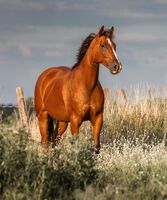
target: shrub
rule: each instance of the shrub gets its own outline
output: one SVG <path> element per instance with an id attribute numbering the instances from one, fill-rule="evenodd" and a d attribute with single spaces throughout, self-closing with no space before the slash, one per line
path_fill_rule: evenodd
<path id="1" fill-rule="evenodd" d="M 92 184 L 95 180 L 97 176 L 97 170 L 93 167 L 95 166 L 94 153 L 93 155 L 94 150 L 89 140 L 83 141 L 70 139 L 68 144 L 64 146 L 60 144 L 57 148 L 51 149 L 46 153 L 39 153 L 39 147 L 33 144 L 28 137 L 28 133 L 20 129 L 18 135 L 14 134 L 9 131 L 4 132 L 2 131 L 0 135 L 0 151 L 2 152 L 0 158 L 0 176 L 1 182 L 0 186 L 1 196 L 5 199 L 39 199 L 49 199 L 70 197 L 70 195 L 72 200 L 72 195 L 74 190 L 79 189 L 84 190 L 86 185 Z"/>

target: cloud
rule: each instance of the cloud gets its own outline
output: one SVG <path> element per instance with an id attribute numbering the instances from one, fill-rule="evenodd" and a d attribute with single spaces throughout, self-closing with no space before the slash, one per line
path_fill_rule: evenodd
<path id="1" fill-rule="evenodd" d="M 0 83 L 0 91 L 4 89 L 4 85 Z"/>
<path id="2" fill-rule="evenodd" d="M 136 32 L 135 27 L 133 30 L 129 31 L 128 29 L 121 33 L 117 34 L 117 38 L 121 44 L 121 42 L 128 44 L 139 44 L 144 46 L 147 45 L 156 44 L 158 45 L 160 43 L 167 44 L 167 36 L 165 35 L 161 36 L 161 33 L 154 33 L 150 31 L 150 32 L 146 30 L 140 31 L 141 32 Z"/>
<path id="3" fill-rule="evenodd" d="M 123 64 L 124 70 L 127 71 L 133 70 L 134 75 L 136 78 L 136 74 L 140 71 L 140 74 L 142 74 L 149 79 L 150 76 L 155 76 L 153 75 L 157 74 L 157 80 L 159 80 L 164 77 L 162 77 L 160 78 L 159 72 L 163 72 L 162 75 L 164 72 L 164 76 L 167 73 L 166 68 L 167 62 L 166 51 L 166 47 L 163 48 L 161 45 L 155 47 L 154 45 L 150 46 L 146 45 L 147 46 L 139 45 L 134 46 L 130 45 L 125 45 L 122 49 L 122 51 L 118 53 L 118 55 L 120 59 Z M 127 74 L 130 80 L 132 78 L 131 76 Z M 124 66 L 125 64 L 125 68 Z"/>
<path id="4" fill-rule="evenodd" d="M 158 46 L 167 44 L 167 35 L 165 34 L 163 34 L 167 32 L 167 27 L 162 23 L 150 23 L 146 24 L 138 23 L 134 25 L 120 26 L 118 30 L 116 28 L 116 38 L 120 43 L 132 45 L 140 45 L 140 47 L 144 46 L 149 49 L 150 45 L 156 46 L 154 45 Z"/>
<path id="5" fill-rule="evenodd" d="M 167 1 L 165 0 L 153 0 L 154 3 L 161 5 L 167 5 Z"/>
<path id="6" fill-rule="evenodd" d="M 122 1 L 118 0 L 119 1 L 113 0 L 102 0 L 104 1 L 98 0 L 90 1 L 92 2 L 87 5 L 89 8 L 87 9 L 97 13 L 97 16 L 102 16 L 120 19 L 126 20 L 125 19 L 139 20 L 143 20 L 143 22 L 146 20 L 152 20 L 157 18 L 161 19 L 167 17 L 167 13 L 166 10 L 165 5 L 167 5 L 167 1 L 165 0 L 147 0 L 149 1 L 142 0 L 138 1 L 126 0 Z M 87 10 L 83 5 L 83 9 L 86 11 Z"/>
<path id="7" fill-rule="evenodd" d="M 50 1 L 42 0 L 20 0 L 0 0 L 0 8 L 4 10 L 27 11 L 41 12 L 52 11 L 62 12 L 71 11 L 79 11 L 87 9 L 90 9 L 92 6 L 92 2 L 85 0 L 84 2 L 80 1 L 72 0 L 48 0 Z"/>
<path id="8" fill-rule="evenodd" d="M 125 32 L 119 35 L 119 41 L 122 42 L 122 41 L 125 42 L 136 42 L 134 43 L 140 42 L 144 42 L 142 43 L 146 42 L 148 43 L 150 42 L 154 42 L 160 40 L 158 39 L 160 38 L 155 35 L 150 34 L 146 32 L 138 33 L 140 32 L 134 32 L 128 33 L 130 32 Z"/>
<path id="9" fill-rule="evenodd" d="M 31 1 L 31 0 L 29 1 L 25 0 L 27 1 L 21 0 L 0 0 L 0 9 L 2 10 L 15 11 L 13 10 L 18 11 L 24 11 L 22 10 L 26 11 L 27 10 L 42 11 L 45 9 L 44 4 L 43 4 L 38 1 L 39 2 L 35 1 Z"/>
<path id="10" fill-rule="evenodd" d="M 32 51 L 30 47 L 24 46 L 19 46 L 19 50 L 22 56 L 27 57 L 33 56 L 32 55 Z"/>
<path id="11" fill-rule="evenodd" d="M 57 50 L 52 50 L 54 51 L 49 50 L 51 51 L 46 51 L 45 54 L 45 56 L 49 57 L 60 58 L 64 57 L 64 52 L 61 51 L 61 52 Z"/>
<path id="12" fill-rule="evenodd" d="M 124 80 L 131 82 L 131 80 L 138 81 L 139 79 L 146 80 L 151 77 L 157 76 L 156 80 L 161 81 L 162 77 L 156 72 L 160 69 L 165 73 L 167 62 L 166 57 L 167 35 L 167 28 L 166 24 L 167 18 L 167 0 L 142 0 L 138 1 L 128 0 L 85 0 L 83 1 L 71 0 L 0 0 L 0 67 L 1 71 L 0 76 L 1 81 L 6 87 L 5 99 L 9 100 L 13 98 L 8 91 L 15 90 L 14 83 L 18 83 L 27 89 L 31 87 L 38 73 L 42 71 L 46 66 L 61 65 L 65 64 L 70 65 L 74 63 L 76 53 L 83 39 L 91 32 L 97 32 L 102 23 L 107 26 L 114 24 L 116 31 L 115 38 L 117 45 L 117 51 L 122 63 L 126 65 L 123 72 L 118 78 L 124 84 Z M 107 86 L 110 87 L 110 78 L 104 75 Z M 12 71 L 13 78 L 9 80 L 5 76 Z M 113 83 L 116 79 L 112 77 Z"/>
<path id="13" fill-rule="evenodd" d="M 89 15 L 91 15 L 91 12 L 95 12 L 97 16 L 101 15 L 105 16 L 118 17 L 124 18 L 125 17 L 129 18 L 133 17 L 138 18 L 151 18 L 155 16 L 165 16 L 166 18 L 166 13 L 165 9 L 161 9 L 161 12 L 159 12 L 159 7 L 161 7 L 167 5 L 167 1 L 165 0 L 150 0 L 146 1 L 144 0 L 136 1 L 126 0 L 122 1 L 110 0 L 91 0 L 93 1 L 86 0 L 82 1 L 70 0 L 48 0 L 50 1 L 42 0 L 11 0 L 0 0 L 0 10 L 5 12 L 6 11 L 16 11 L 20 13 L 21 12 L 30 11 L 31 13 L 35 12 L 40 13 L 40 12 L 44 13 L 48 13 L 48 14 L 56 12 L 66 14 L 66 12 L 85 12 Z"/>
<path id="14" fill-rule="evenodd" d="M 39 27 L 36 27 L 35 31 L 29 32 L 20 32 L 20 31 L 16 34 L 13 35 L 13 32 L 8 32 L 8 34 L 6 34 L 0 35 L 0 43 L 1 47 L 0 50 L 1 56 L 3 55 L 10 56 L 10 53 L 13 52 L 19 51 L 20 54 L 25 57 L 29 57 L 39 52 L 42 56 L 44 54 L 45 56 L 50 57 L 56 56 L 57 57 L 61 57 L 66 54 L 67 51 L 71 53 L 71 49 L 75 51 L 79 46 L 83 39 L 91 32 L 92 32 L 92 28 L 88 27 L 67 27 L 61 26 L 53 27 L 47 28 L 49 27 L 43 27 L 37 26 Z M 64 53 L 59 53 L 62 52 Z"/>

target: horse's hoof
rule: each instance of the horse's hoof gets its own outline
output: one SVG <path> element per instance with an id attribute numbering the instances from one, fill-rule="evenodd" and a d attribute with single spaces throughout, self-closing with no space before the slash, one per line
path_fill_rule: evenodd
<path id="1" fill-rule="evenodd" d="M 41 142 L 42 147 L 47 150 L 49 147 L 49 142 Z"/>
<path id="2" fill-rule="evenodd" d="M 100 153 L 100 146 L 96 146 L 95 149 L 95 153 L 98 154 Z"/>

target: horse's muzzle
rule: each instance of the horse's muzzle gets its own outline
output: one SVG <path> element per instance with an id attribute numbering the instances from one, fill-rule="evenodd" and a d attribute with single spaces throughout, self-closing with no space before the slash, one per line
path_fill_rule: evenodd
<path id="1" fill-rule="evenodd" d="M 114 75 L 119 73 L 122 69 L 122 63 L 120 62 L 113 62 L 109 67 L 109 69 L 112 75 L 113 74 Z"/>

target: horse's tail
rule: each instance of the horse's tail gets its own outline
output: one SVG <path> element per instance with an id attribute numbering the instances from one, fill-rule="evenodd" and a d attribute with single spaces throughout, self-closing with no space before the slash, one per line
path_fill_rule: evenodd
<path id="1" fill-rule="evenodd" d="M 49 115 L 48 122 L 48 133 L 49 141 L 53 142 L 51 141 L 53 141 L 54 127 L 54 119 L 50 116 Z"/>

